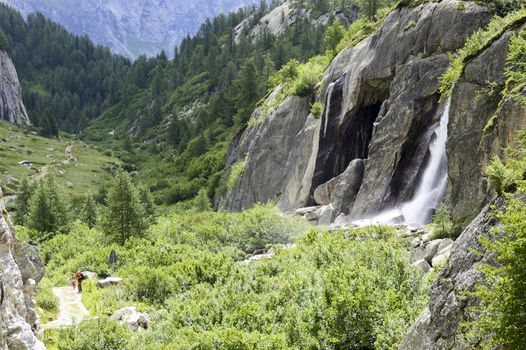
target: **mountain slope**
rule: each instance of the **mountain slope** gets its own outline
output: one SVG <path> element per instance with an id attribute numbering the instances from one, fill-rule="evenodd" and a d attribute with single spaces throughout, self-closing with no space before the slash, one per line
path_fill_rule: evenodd
<path id="1" fill-rule="evenodd" d="M 174 48 L 184 37 L 197 31 L 206 18 L 211 18 L 221 13 L 233 11 L 240 7 L 254 4 L 255 0 L 232 0 L 204 1 L 192 0 L 188 1 L 174 0 L 112 0 L 108 1 L 96 0 L 77 0 L 65 2 L 46 0 L 1 0 L 19 10 L 25 15 L 34 12 L 41 12 L 47 17 L 61 24 L 73 33 L 80 35 L 86 34 L 97 43 L 109 47 L 113 52 L 118 53 L 134 58 L 142 54 L 149 56 L 155 55 L 163 49 L 172 54 Z"/>

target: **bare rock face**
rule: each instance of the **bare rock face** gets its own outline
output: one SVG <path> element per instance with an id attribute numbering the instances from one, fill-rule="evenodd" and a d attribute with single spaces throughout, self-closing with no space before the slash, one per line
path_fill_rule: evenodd
<path id="1" fill-rule="evenodd" d="M 404 202 L 411 198 L 417 181 L 429 159 L 429 145 L 445 106 L 439 102 L 438 79 L 448 67 L 448 53 L 462 47 L 468 36 L 488 22 L 491 16 L 487 10 L 473 2 L 463 2 L 464 8 L 461 12 L 456 0 L 445 0 L 440 2 L 431 2 L 412 8 L 400 8 L 388 15 L 383 24 L 376 32 L 353 47 L 340 52 L 326 71 L 320 94 L 309 97 L 289 97 L 263 117 L 259 109 L 252 117 L 258 121 L 234 142 L 229 157 L 229 165 L 246 158 L 246 169 L 237 185 L 218 200 L 218 208 L 226 210 L 246 209 L 256 203 L 274 201 L 282 210 L 289 211 L 317 204 L 331 204 L 334 210 L 333 220 L 343 214 L 349 214 L 349 219 L 358 219 Z M 336 188 L 337 180 L 357 160 L 363 165 L 362 173 L 352 185 L 349 193 L 343 193 L 344 188 Z M 325 108 L 319 120 L 310 113 L 310 105 L 315 101 L 323 102 Z M 479 177 L 465 180 L 477 181 Z"/>
<path id="2" fill-rule="evenodd" d="M 0 204 L 0 333 L 0 350 L 45 350 L 45 346 L 36 338 L 35 334 L 38 330 L 39 326 L 34 308 L 36 287 L 44 273 L 44 266 L 36 248 L 22 244 L 16 240 L 14 230 L 3 204 Z M 2 194 L 0 190 L 0 203 Z"/>
<path id="3" fill-rule="evenodd" d="M 526 108 L 510 101 L 505 101 L 499 112 L 498 107 L 501 96 L 497 93 L 492 95 L 488 93 L 488 82 L 494 82 L 500 86 L 504 86 L 506 79 L 503 73 L 508 49 L 508 45 L 510 37 L 526 27 L 523 24 L 522 28 L 516 28 L 508 31 L 488 48 L 482 52 L 466 66 L 464 72 L 453 93 L 450 113 L 449 134 L 447 147 L 449 180 L 446 198 L 452 209 L 452 214 L 457 221 L 468 223 L 482 208 L 490 199 L 492 195 L 484 175 L 486 167 L 493 155 L 502 155 L 503 149 L 513 143 L 515 132 L 526 125 Z M 488 134 L 484 135 L 484 129 L 488 122 L 496 114 L 494 126 Z"/>
<path id="4" fill-rule="evenodd" d="M 461 327 L 462 323 L 471 321 L 476 317 L 469 308 L 477 305 L 477 299 L 469 296 L 465 292 L 474 292 L 476 284 L 482 281 L 482 274 L 477 268 L 491 259 L 491 255 L 480 242 L 480 237 L 493 238 L 492 229 L 498 225 L 493 213 L 493 209 L 488 205 L 471 223 L 452 246 L 449 260 L 436 279 L 431 288 L 429 305 L 416 322 L 400 346 L 400 350 L 413 350 L 428 349 L 432 350 L 459 349 L 473 349 L 475 344 L 469 344 L 464 337 Z M 502 208 L 503 200 L 498 200 L 495 205 Z"/>
<path id="5" fill-rule="evenodd" d="M 0 120 L 5 120 L 11 123 L 21 125 L 29 125 L 30 121 L 23 103 L 21 89 L 16 70 L 11 59 L 5 51 L 0 51 Z"/>

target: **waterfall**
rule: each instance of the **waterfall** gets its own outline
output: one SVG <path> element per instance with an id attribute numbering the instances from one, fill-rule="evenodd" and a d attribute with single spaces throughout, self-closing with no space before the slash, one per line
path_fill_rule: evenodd
<path id="1" fill-rule="evenodd" d="M 361 225 L 383 223 L 402 223 L 408 225 L 421 226 L 430 222 L 433 211 L 439 204 L 444 197 L 447 185 L 447 162 L 446 147 L 450 105 L 450 100 L 448 100 L 438 126 L 433 135 L 433 139 L 429 147 L 429 161 L 417 185 L 412 199 L 395 208 L 383 212 L 369 219 L 361 220 L 354 223 Z"/>

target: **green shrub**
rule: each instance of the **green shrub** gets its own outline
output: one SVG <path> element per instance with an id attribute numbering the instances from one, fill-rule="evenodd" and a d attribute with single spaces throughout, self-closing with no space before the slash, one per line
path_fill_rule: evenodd
<path id="1" fill-rule="evenodd" d="M 454 55 L 450 55 L 450 67 L 440 79 L 439 90 L 443 99 L 450 96 L 455 85 L 463 74 L 465 65 L 482 51 L 503 35 L 504 32 L 513 27 L 521 24 L 526 21 L 526 9 L 521 9 L 510 13 L 504 17 L 495 16 L 485 29 L 479 29 L 468 38 L 463 48 L 459 49 Z"/>
<path id="2" fill-rule="evenodd" d="M 311 105 L 311 110 L 310 112 L 315 116 L 313 117 L 319 118 L 322 114 L 324 110 L 324 104 L 318 101 L 317 101 Z"/>
<path id="3" fill-rule="evenodd" d="M 495 190 L 498 195 L 500 195 L 506 192 L 512 191 L 515 186 L 516 182 L 516 174 L 510 168 L 506 167 L 499 157 L 494 156 L 491 161 L 486 170 L 486 174 L 489 183 L 491 187 Z"/>
<path id="4" fill-rule="evenodd" d="M 116 322 L 101 318 L 99 319 L 87 320 L 80 323 L 79 325 L 62 329 L 57 339 L 57 346 L 58 350 L 125 350 L 134 348 L 128 343 L 129 335 L 127 330 Z"/>
<path id="5" fill-rule="evenodd" d="M 432 222 L 430 226 L 433 230 L 431 238 L 432 240 L 437 239 L 454 238 L 455 228 L 454 222 L 452 220 L 448 209 L 446 205 L 442 203 L 436 210 Z"/>
<path id="6" fill-rule="evenodd" d="M 227 182 L 227 186 L 230 190 L 237 186 L 241 178 L 245 171 L 247 158 L 238 161 L 234 164 L 231 166 L 230 171 Z"/>
<path id="7" fill-rule="evenodd" d="M 37 305 L 44 310 L 53 313 L 57 313 L 59 306 L 59 302 L 55 295 L 52 292 L 52 283 L 48 278 L 44 278 L 40 283 L 38 292 L 36 298 Z"/>

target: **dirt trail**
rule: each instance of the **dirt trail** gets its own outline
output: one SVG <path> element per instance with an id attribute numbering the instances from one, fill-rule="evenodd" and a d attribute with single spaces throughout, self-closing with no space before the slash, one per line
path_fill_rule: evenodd
<path id="1" fill-rule="evenodd" d="M 76 160 L 73 156 L 73 144 L 69 144 L 66 148 L 64 153 L 66 157 L 66 159 L 61 162 L 61 164 L 66 165 L 76 162 Z M 36 177 L 37 179 L 41 179 L 46 177 L 49 174 L 50 168 L 56 166 L 56 164 L 51 164 L 53 165 L 48 165 L 41 167 Z"/>
<path id="2" fill-rule="evenodd" d="M 53 294 L 58 298 L 60 302 L 59 313 L 57 319 L 43 325 L 43 328 L 57 328 L 69 326 L 78 323 L 84 319 L 89 317 L 89 313 L 85 306 L 82 304 L 81 295 L 70 286 L 66 287 L 57 287 L 52 289 Z"/>

